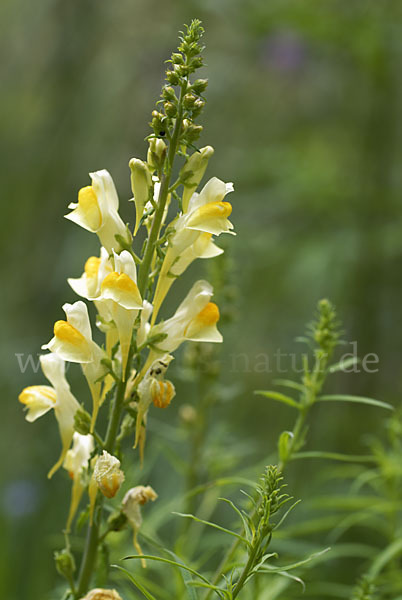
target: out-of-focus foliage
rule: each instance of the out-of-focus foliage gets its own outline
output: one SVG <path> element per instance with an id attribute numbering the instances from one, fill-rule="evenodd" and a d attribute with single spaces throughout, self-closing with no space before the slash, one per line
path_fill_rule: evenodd
<path id="1" fill-rule="evenodd" d="M 123 216 L 133 218 L 128 173 L 122 167 L 131 155 L 144 156 L 149 115 L 160 88 L 164 59 L 181 24 L 200 17 L 206 29 L 206 74 L 210 80 L 202 141 L 217 147 L 207 173 L 235 183 L 234 215 L 239 240 L 232 252 L 233 282 L 237 288 L 237 320 L 227 329 L 219 365 L 226 385 L 225 401 L 212 408 L 213 436 L 208 442 L 211 475 L 234 474 L 275 452 L 277 435 L 289 422 L 288 408 L 274 407 L 251 391 L 271 387 L 272 379 L 294 370 L 292 338 L 309 317 L 318 298 L 328 295 L 337 305 L 350 340 L 357 340 L 357 354 L 376 353 L 379 357 L 378 371 L 334 376 L 331 391 L 346 390 L 396 403 L 400 393 L 400 323 L 402 224 L 400 207 L 402 6 L 398 0 L 337 0 L 301 2 L 297 0 L 183 0 L 163 3 L 152 0 L 83 0 L 79 2 L 3 0 L 0 7 L 2 71 L 0 163 L 2 186 L 1 252 L 2 256 L 1 337 L 2 442 L 0 526 L 0 595 L 14 600 L 43 599 L 58 579 L 52 564 L 52 548 L 63 543 L 55 537 L 68 505 L 62 473 L 51 484 L 44 478 L 58 447 L 57 433 L 45 419 L 30 428 L 23 419 L 16 398 L 21 387 L 41 381 L 26 362 L 50 336 L 51 324 L 61 316 L 61 303 L 75 300 L 65 280 L 82 272 L 82 258 L 97 250 L 96 241 L 61 218 L 88 178 L 87 172 L 107 167 L 118 185 Z M 310 443 L 353 453 L 365 452 L 363 432 L 375 432 L 379 422 L 376 408 L 331 406 L 317 408 L 311 422 Z M 168 498 L 178 485 L 164 439 L 174 441 L 178 434 L 169 427 L 177 423 L 180 404 L 195 402 L 196 391 L 190 381 L 181 385 L 167 424 L 154 422 L 155 447 L 147 468 L 160 495 Z M 311 483 L 292 466 L 297 498 L 312 492 Z M 355 562 L 349 561 L 349 573 L 342 562 L 340 585 L 355 581 Z M 76 370 L 71 367 L 69 376 L 78 396 Z M 214 454 L 219 439 L 227 435 L 230 441 Z M 186 290 L 183 283 L 172 294 L 176 301 Z M 158 523 L 156 505 L 153 532 Z"/>

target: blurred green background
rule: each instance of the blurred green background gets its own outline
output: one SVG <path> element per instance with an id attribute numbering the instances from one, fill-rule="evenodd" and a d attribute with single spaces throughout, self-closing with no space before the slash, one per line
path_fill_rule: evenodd
<path id="1" fill-rule="evenodd" d="M 68 203 L 75 200 L 78 189 L 89 183 L 87 172 L 107 167 L 118 188 L 123 219 L 134 221 L 127 161 L 133 156 L 145 158 L 148 122 L 163 81 L 164 64 L 175 44 L 181 25 L 197 16 L 205 23 L 206 65 L 203 75 L 210 79 L 201 145 L 211 144 L 217 149 L 206 173 L 236 184 L 231 200 L 237 237 L 224 241 L 232 262 L 232 285 L 236 287 L 235 321 L 227 330 L 221 355 L 223 376 L 231 398 L 216 414 L 234 439 L 245 447 L 244 464 L 273 452 L 280 427 L 291 427 L 289 412 L 252 395 L 254 389 L 269 387 L 278 374 L 274 354 L 300 351 L 293 338 L 302 333 L 319 297 L 329 297 L 337 306 L 349 341 L 357 340 L 358 354 L 377 353 L 379 360 L 378 372 L 336 376 L 331 389 L 369 395 L 398 404 L 401 387 L 400 361 L 402 222 L 400 206 L 402 118 L 401 86 L 402 6 L 398 0 L 309 0 L 172 0 L 168 3 L 151 0 L 40 0 L 3 0 L 0 6 L 2 71 L 0 160 L 2 180 L 1 254 L 2 258 L 1 396 L 2 444 L 0 514 L 0 596 L 12 600 L 42 600 L 56 582 L 51 551 L 62 543 L 58 537 L 68 504 L 67 478 L 59 472 L 50 483 L 45 476 L 60 447 L 53 414 L 29 426 L 16 399 L 22 387 L 44 381 L 29 365 L 22 374 L 16 354 L 24 361 L 50 339 L 54 320 L 62 318 L 61 305 L 76 299 L 65 278 L 79 276 L 87 256 L 99 252 L 97 239 L 63 219 Z M 332 450 L 363 452 L 362 432 L 376 430 L 378 414 L 369 409 L 332 408 L 315 412 L 311 443 Z M 203 266 L 196 265 L 168 296 L 173 310 Z M 169 412 L 160 417 L 175 423 L 180 402 L 192 400 L 188 386 Z M 76 368 L 71 368 L 71 381 L 75 394 L 86 393 Z M 155 472 L 153 486 L 162 489 L 170 467 Z M 270 357 L 272 369 L 261 368 L 261 354 Z M 289 357 L 281 364 L 291 379 Z"/>

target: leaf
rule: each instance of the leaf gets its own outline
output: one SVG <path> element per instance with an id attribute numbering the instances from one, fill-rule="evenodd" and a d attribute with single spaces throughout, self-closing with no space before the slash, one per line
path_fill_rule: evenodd
<path id="1" fill-rule="evenodd" d="M 126 574 L 126 575 L 137 589 L 141 591 L 143 595 L 148 599 L 146 600 L 158 600 L 148 591 L 147 591 L 145 587 L 137 581 L 129 571 L 118 565 L 110 565 L 114 568 L 116 568 Z"/>
<path id="2" fill-rule="evenodd" d="M 219 596 L 223 598 L 227 598 L 230 600 L 231 597 L 229 592 L 223 588 L 210 584 L 205 584 L 207 583 L 193 581 L 190 585 L 194 586 L 195 587 L 200 587 L 210 589 L 216 592 Z"/>
<path id="3" fill-rule="evenodd" d="M 135 559 L 140 560 L 144 559 L 147 560 L 151 560 L 168 564 L 178 567 L 185 570 L 194 575 L 200 578 L 204 582 L 209 584 L 209 581 L 203 576 L 199 573 L 193 569 L 182 563 L 168 559 L 151 555 L 131 555 L 123 558 L 126 560 Z"/>
<path id="4" fill-rule="evenodd" d="M 279 392 L 272 391 L 256 390 L 254 394 L 263 396 L 268 398 L 288 405 L 300 410 L 299 404 L 292 398 L 286 395 Z"/>
<path id="5" fill-rule="evenodd" d="M 224 498 L 218 498 L 218 500 L 224 501 L 232 507 L 241 519 L 248 541 L 251 541 L 251 534 L 250 529 L 245 516 L 241 511 L 233 502 L 228 499 Z"/>
<path id="6" fill-rule="evenodd" d="M 291 440 L 294 436 L 293 432 L 287 431 L 283 431 L 280 436 L 278 442 L 278 450 L 279 458 L 282 463 L 286 463 L 289 457 L 290 445 Z"/>
<path id="7" fill-rule="evenodd" d="M 284 379 L 274 379 L 273 382 L 276 386 L 277 385 L 294 389 L 300 392 L 304 392 L 304 386 L 301 384 L 292 380 Z"/>
<path id="8" fill-rule="evenodd" d="M 197 600 L 197 595 L 195 591 L 192 586 L 193 580 L 189 572 L 185 569 L 181 569 L 180 572 L 184 585 L 188 593 L 190 600 Z M 169 550 L 164 550 L 170 555 L 171 555 L 178 564 L 183 564 L 179 557 L 176 556 L 175 553 Z"/>
<path id="9" fill-rule="evenodd" d="M 394 410 L 394 407 L 391 405 L 382 401 L 366 397 L 349 395 L 340 395 L 337 394 L 333 395 L 325 395 L 317 397 L 317 401 L 336 401 L 356 403 L 364 404 L 378 407 L 390 410 Z"/>
<path id="10" fill-rule="evenodd" d="M 355 462 L 374 463 L 376 462 L 375 457 L 371 456 L 357 455 L 347 455 L 339 453 L 328 452 L 320 451 L 308 451 L 304 452 L 297 453 L 292 456 L 292 460 L 302 459 L 309 458 L 319 458 L 349 462 Z"/>
<path id="11" fill-rule="evenodd" d="M 276 574 L 290 579 L 298 583 L 302 586 L 303 594 L 305 591 L 306 587 L 304 581 L 300 578 L 287 572 L 288 571 L 281 571 Z"/>
<path id="12" fill-rule="evenodd" d="M 281 518 L 279 522 L 273 527 L 273 530 L 275 530 L 279 528 L 285 520 L 289 514 L 301 501 L 300 499 L 295 502 L 290 507 L 284 514 Z"/>
<path id="13" fill-rule="evenodd" d="M 176 515 L 185 518 L 189 518 L 193 520 L 202 524 L 207 525 L 211 527 L 233 536 L 244 542 L 250 548 L 250 542 L 243 536 L 235 532 L 220 526 L 214 523 L 200 519 L 195 516 L 191 514 L 187 514 L 176 512 L 172 513 Z"/>
<path id="14" fill-rule="evenodd" d="M 341 360 L 338 362 L 332 365 L 327 370 L 331 373 L 342 371 L 351 366 L 353 366 L 360 363 L 362 361 L 357 357 L 351 357 L 351 358 L 343 360 Z"/>
<path id="15" fill-rule="evenodd" d="M 312 554 L 307 558 L 292 564 L 287 565 L 280 567 L 271 567 L 267 565 L 264 565 L 261 570 L 263 572 L 265 571 L 273 573 L 279 573 L 285 571 L 294 570 L 292 569 L 298 568 L 306 564 L 327 553 L 331 549 L 329 547 L 323 550 Z"/>
<path id="16" fill-rule="evenodd" d="M 402 552 L 402 539 L 397 539 L 380 553 L 377 558 L 373 563 L 368 573 L 369 577 L 376 578 L 387 563 L 394 558 L 394 557 Z"/>

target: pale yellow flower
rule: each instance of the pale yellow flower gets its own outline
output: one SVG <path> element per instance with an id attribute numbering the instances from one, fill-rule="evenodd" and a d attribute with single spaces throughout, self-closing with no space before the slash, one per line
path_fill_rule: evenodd
<path id="1" fill-rule="evenodd" d="M 117 251 L 121 250 L 121 246 L 117 241 L 115 236 L 119 235 L 126 239 L 128 238 L 128 234 L 127 229 L 118 212 L 119 204 L 118 196 L 112 178 L 107 170 L 101 170 L 90 174 L 92 181 L 92 185 L 80 189 L 78 196 L 78 203 L 71 203 L 69 206 L 73 211 L 64 217 L 76 223 L 85 229 L 97 234 L 102 244 L 110 254 L 113 249 Z"/>
<path id="2" fill-rule="evenodd" d="M 92 432 L 95 422 L 99 407 L 99 402 L 102 384 L 99 380 L 106 372 L 106 368 L 100 361 L 108 356 L 92 339 L 92 332 L 87 308 L 84 302 L 78 301 L 73 304 L 64 304 L 63 309 L 66 314 L 67 320 L 60 320 L 55 323 L 54 328 L 54 336 L 49 343 L 42 346 L 43 349 L 48 349 L 59 356 L 64 360 L 81 364 L 82 368 L 90 389 L 93 401 L 93 409 L 91 429 Z"/>
<path id="3" fill-rule="evenodd" d="M 50 478 L 63 462 L 72 441 L 74 430 L 74 416 L 80 405 L 72 394 L 68 383 L 65 377 L 65 363 L 60 357 L 54 354 L 47 354 L 40 357 L 41 368 L 45 376 L 53 386 L 41 385 L 31 386 L 24 389 L 19 396 L 19 401 L 26 406 L 27 410 L 26 417 L 27 421 L 32 422 L 50 410 L 54 409 L 55 416 L 58 422 L 62 444 L 62 451 L 59 459 L 50 471 L 48 477 Z"/>

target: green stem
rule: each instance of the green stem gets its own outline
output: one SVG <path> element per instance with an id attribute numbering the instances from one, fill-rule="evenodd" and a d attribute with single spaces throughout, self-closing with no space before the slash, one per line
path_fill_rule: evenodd
<path id="1" fill-rule="evenodd" d="M 232 600 L 234 600 L 237 596 L 243 587 L 245 583 L 250 571 L 254 565 L 255 557 L 259 547 L 259 545 L 256 541 L 251 551 L 247 562 L 233 591 L 232 596 Z"/>
<path id="2" fill-rule="evenodd" d="M 162 178 L 158 201 L 151 228 L 138 276 L 138 286 L 140 292 L 143 298 L 147 288 L 149 272 L 162 221 L 165 208 L 169 192 L 169 187 L 171 178 L 174 159 L 182 126 L 183 108 L 183 100 L 187 86 L 187 81 L 181 88 L 178 112 L 172 137 L 170 142 L 165 174 Z"/>
<path id="3" fill-rule="evenodd" d="M 99 502 L 99 508 L 98 513 L 95 517 L 92 526 L 91 524 L 88 528 L 85 549 L 81 565 L 80 573 L 77 588 L 77 592 L 75 595 L 76 600 L 82 597 L 87 593 L 95 563 L 97 555 L 99 536 L 99 522 L 101 515 L 103 501 L 103 497 Z"/>

